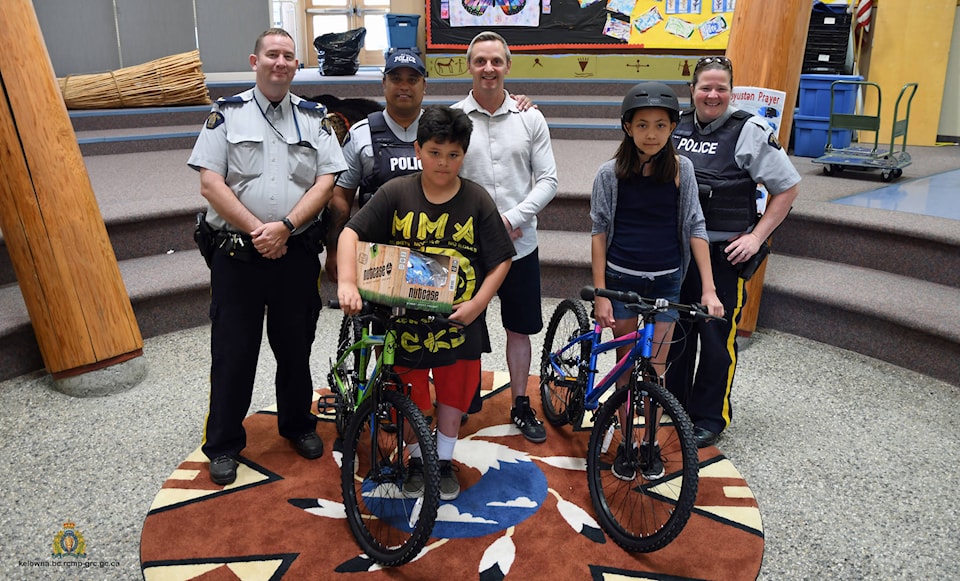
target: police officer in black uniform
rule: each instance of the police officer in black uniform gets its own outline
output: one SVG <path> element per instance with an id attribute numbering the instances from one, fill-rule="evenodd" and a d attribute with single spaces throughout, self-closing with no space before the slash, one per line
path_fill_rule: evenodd
<path id="1" fill-rule="evenodd" d="M 278 430 L 305 459 L 321 457 L 324 445 L 316 432 L 316 418 L 311 412 L 313 390 L 309 360 L 321 303 L 318 290 L 320 241 L 314 221 L 331 196 L 335 175 L 347 168 L 322 106 L 299 98 L 288 91 L 298 67 L 294 41 L 286 31 L 276 28 L 261 33 L 248 60 L 256 75 L 256 87 L 232 97 L 220 100 L 213 106 L 187 164 L 200 172 L 201 193 L 209 204 L 203 229 L 210 231 L 209 241 L 201 246 L 211 267 L 211 395 L 202 448 L 210 461 L 210 480 L 223 486 L 236 480 L 239 457 L 247 442 L 242 423 L 250 406 L 266 311 L 267 336 L 277 362 L 276 387 Z"/>
<path id="2" fill-rule="evenodd" d="M 675 327 L 673 341 L 683 343 L 682 354 L 668 367 L 666 385 L 681 401 L 694 422 L 698 447 L 713 445 L 732 419 L 731 392 L 737 359 L 737 328 L 746 299 L 743 271 L 773 231 L 786 216 L 799 191 L 800 176 L 764 119 L 730 106 L 733 76 L 732 63 L 725 57 L 702 57 L 695 66 L 691 88 L 694 110 L 683 113 L 673 136 L 678 153 L 689 158 L 694 163 L 711 249 L 711 261 L 715 285 L 726 314 L 725 322 L 693 323 L 681 321 Z M 700 301 L 701 282 L 696 269 L 689 269 L 682 284 L 680 303 Z M 757 184 L 763 184 L 770 196 L 761 218 L 757 212 Z"/>

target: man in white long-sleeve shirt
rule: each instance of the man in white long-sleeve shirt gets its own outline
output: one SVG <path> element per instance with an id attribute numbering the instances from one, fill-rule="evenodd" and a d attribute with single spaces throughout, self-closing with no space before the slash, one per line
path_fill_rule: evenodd
<path id="1" fill-rule="evenodd" d="M 530 406 L 526 391 L 531 359 L 531 336 L 543 328 L 539 258 L 536 228 L 538 214 L 557 193 L 557 171 L 546 121 L 538 109 L 519 110 L 504 88 L 504 80 L 510 69 L 512 55 L 506 42 L 498 33 L 482 32 L 472 40 L 467 51 L 468 69 L 473 78 L 473 88 L 466 98 L 454 105 L 467 113 L 473 123 L 473 133 L 460 175 L 481 184 L 495 201 L 517 251 L 510 270 L 498 293 L 501 300 L 501 315 L 506 335 L 506 353 L 513 399 L 511 418 L 527 439 L 538 443 L 546 440 L 544 426 Z"/>

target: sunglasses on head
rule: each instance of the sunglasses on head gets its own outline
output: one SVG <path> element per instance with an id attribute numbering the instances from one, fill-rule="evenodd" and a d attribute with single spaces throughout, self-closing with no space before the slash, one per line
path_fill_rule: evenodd
<path id="1" fill-rule="evenodd" d="M 729 58 L 722 56 L 706 56 L 700 58 L 695 66 L 695 70 L 698 70 L 708 65 L 715 63 L 732 72 L 732 63 Z"/>

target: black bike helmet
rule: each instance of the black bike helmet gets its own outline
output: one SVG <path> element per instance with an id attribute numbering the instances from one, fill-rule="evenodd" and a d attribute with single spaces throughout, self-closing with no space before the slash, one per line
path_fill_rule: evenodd
<path id="1" fill-rule="evenodd" d="M 661 82 L 643 82 L 634 86 L 623 99 L 621 109 L 621 127 L 628 122 L 628 115 L 634 110 L 640 108 L 656 107 L 668 110 L 671 121 L 678 122 L 680 109 L 679 101 L 671 88 Z"/>

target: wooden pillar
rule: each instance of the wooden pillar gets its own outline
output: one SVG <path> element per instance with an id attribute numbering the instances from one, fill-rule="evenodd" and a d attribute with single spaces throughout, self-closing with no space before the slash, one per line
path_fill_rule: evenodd
<path id="1" fill-rule="evenodd" d="M 5 0 L 0 26 L 0 144 L 0 224 L 45 365 L 55 379 L 69 378 L 142 356 L 143 342 L 95 196 L 53 71 L 31 0 Z"/>
<path id="2" fill-rule="evenodd" d="M 734 64 L 734 86 L 753 86 L 779 90 L 787 95 L 778 139 L 785 146 L 789 143 L 794 107 L 796 101 L 813 0 L 737 0 L 726 55 Z M 743 310 L 738 333 L 750 337 L 756 326 L 766 266 L 766 261 L 746 285 L 748 300 Z"/>

